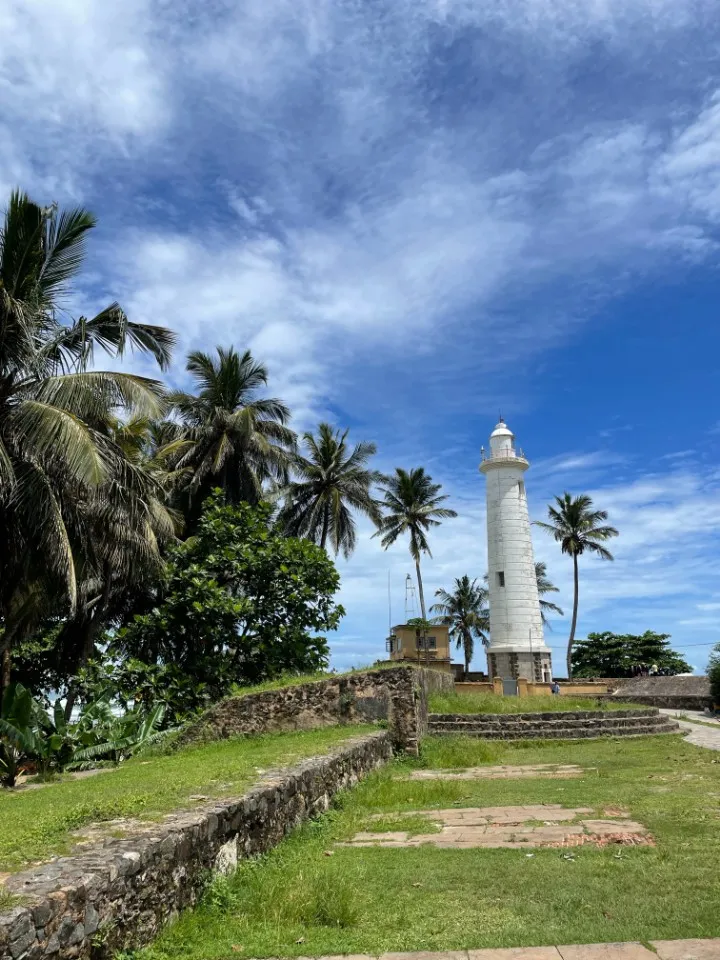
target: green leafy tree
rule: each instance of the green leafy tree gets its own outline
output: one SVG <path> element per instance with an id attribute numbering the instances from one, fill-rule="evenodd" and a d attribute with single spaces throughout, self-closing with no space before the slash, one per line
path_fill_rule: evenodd
<path id="1" fill-rule="evenodd" d="M 305 537 L 325 549 L 328 541 L 335 554 L 341 551 L 346 558 L 353 552 L 356 542 L 356 531 L 352 510 L 364 514 L 377 523 L 380 517 L 379 507 L 372 494 L 372 487 L 382 479 L 380 472 L 368 469 L 368 462 L 377 450 L 374 443 L 360 442 L 350 451 L 347 442 L 348 431 L 334 430 L 328 423 L 320 423 L 316 437 L 307 431 L 303 436 L 304 451 L 291 457 L 292 470 L 298 477 L 284 489 L 284 505 L 279 515 L 279 522 L 289 535 Z"/>
<path id="2" fill-rule="evenodd" d="M 641 635 L 618 635 L 610 632 L 590 633 L 586 639 L 577 641 L 572 655 L 573 675 L 581 677 L 632 677 L 634 668 L 641 665 L 652 666 L 671 675 L 692 672 L 692 668 L 679 654 L 672 650 L 669 643 L 670 635 L 646 631 Z"/>
<path id="3" fill-rule="evenodd" d="M 327 640 L 318 632 L 336 629 L 344 611 L 332 598 L 339 587 L 339 575 L 324 550 L 305 540 L 285 537 L 270 526 L 272 510 L 270 505 L 226 504 L 218 491 L 205 505 L 195 536 L 170 549 L 162 600 L 150 613 L 139 616 L 118 632 L 111 652 L 150 664 L 175 667 L 198 683 L 204 684 L 214 698 L 224 695 L 233 683 L 256 683 L 289 672 L 301 673 L 322 669 L 328 662 Z"/>
<path id="4" fill-rule="evenodd" d="M 199 506 L 213 487 L 220 487 L 231 505 L 243 501 L 256 505 L 262 498 L 267 484 L 286 485 L 296 438 L 294 433 L 287 425 L 290 419 L 289 409 L 281 400 L 259 396 L 257 392 L 268 384 L 267 368 L 254 360 L 249 350 L 241 355 L 234 350 L 217 347 L 217 358 L 198 350 L 189 354 L 186 368 L 194 382 L 196 393 L 175 391 L 170 398 L 185 427 L 185 437 L 191 444 L 176 463 L 180 469 L 190 469 L 191 478 L 187 486 L 188 503 L 187 510 L 192 524 L 196 521 Z"/>
<path id="5" fill-rule="evenodd" d="M 614 560 L 613 556 L 604 544 L 614 537 L 618 536 L 618 531 L 604 522 L 609 518 L 607 512 L 593 509 L 592 499 L 587 495 L 572 496 L 566 492 L 560 497 L 555 497 L 555 505 L 549 505 L 548 510 L 549 523 L 537 522 L 537 526 L 549 533 L 560 543 L 562 552 L 572 557 L 574 585 L 572 618 L 568 641 L 566 661 L 568 677 L 572 678 L 572 654 L 577 622 L 579 591 L 579 581 L 578 558 L 586 553 L 591 553 L 605 560 Z"/>
<path id="6" fill-rule="evenodd" d="M 131 323 L 118 305 L 112 303 L 91 320 L 83 317 L 69 324 L 61 323 L 62 307 L 84 260 L 86 237 L 96 222 L 84 209 L 59 210 L 56 206 L 41 208 L 21 192 L 13 192 L 0 228 L 0 544 L 0 615 L 4 628 L 0 649 L 3 665 L 1 691 L 9 684 L 10 654 L 15 641 L 29 634 L 36 621 L 61 607 L 74 613 L 78 597 L 77 541 L 72 528 L 82 526 L 82 506 L 96 500 L 109 510 L 125 502 L 141 509 L 142 496 L 128 497 L 128 491 L 142 487 L 139 476 L 129 474 L 123 457 L 103 427 L 111 411 L 121 409 L 155 417 L 162 411 L 162 386 L 156 381 L 121 372 L 90 369 L 96 347 L 119 358 L 129 346 L 153 355 L 162 368 L 168 365 L 173 336 L 161 327 Z"/>
<path id="7" fill-rule="evenodd" d="M 720 643 L 714 647 L 709 659 L 708 668 L 708 675 L 710 682 L 710 688 L 715 710 L 720 710 Z"/>
<path id="8" fill-rule="evenodd" d="M 450 639 L 455 641 L 458 649 L 462 648 L 464 652 L 465 669 L 468 673 L 474 652 L 474 640 L 479 639 L 486 645 L 489 629 L 488 590 L 476 580 L 470 580 L 469 576 L 465 575 L 454 580 L 454 586 L 451 592 L 439 588 L 435 593 L 438 602 L 431 607 L 431 612 L 436 614 L 433 622 L 448 626 Z"/>
<path id="9" fill-rule="evenodd" d="M 449 497 L 440 493 L 441 485 L 434 483 L 421 466 L 407 471 L 401 468 L 396 468 L 395 474 L 384 478 L 381 488 L 384 497 L 382 503 L 383 514 L 378 523 L 378 530 L 374 536 L 380 536 L 383 548 L 387 549 L 402 536 L 408 535 L 410 553 L 415 563 L 422 620 L 427 620 L 420 561 L 422 553 L 432 556 L 427 535 L 429 530 L 439 526 L 442 520 L 457 517 L 457 512 L 442 505 Z M 427 642 L 425 642 L 426 652 L 428 657 Z"/>
<path id="10" fill-rule="evenodd" d="M 549 613 L 554 613 L 560 616 L 564 616 L 564 612 L 559 606 L 543 598 L 548 593 L 555 593 L 559 592 L 559 588 L 554 585 L 547 575 L 547 570 L 546 563 L 538 560 L 535 564 L 535 570 L 542 622 L 545 627 L 551 630 L 552 628 L 548 616 Z"/>

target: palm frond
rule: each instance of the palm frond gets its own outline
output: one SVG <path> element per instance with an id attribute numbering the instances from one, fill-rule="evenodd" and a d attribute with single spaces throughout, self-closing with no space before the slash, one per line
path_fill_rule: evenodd
<path id="1" fill-rule="evenodd" d="M 107 462 L 97 442 L 97 438 L 82 420 L 71 413 L 39 400 L 28 399 L 20 402 L 6 418 L 6 437 L 11 438 L 14 448 L 22 447 L 24 458 L 31 458 L 39 462 L 52 457 L 61 458 L 63 466 L 72 478 L 81 483 L 97 486 L 107 477 Z"/>

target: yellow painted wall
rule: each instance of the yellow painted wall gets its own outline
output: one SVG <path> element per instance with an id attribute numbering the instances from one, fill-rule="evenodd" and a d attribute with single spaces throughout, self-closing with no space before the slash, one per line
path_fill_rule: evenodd
<path id="1" fill-rule="evenodd" d="M 490 682 L 486 683 L 478 682 L 455 682 L 455 692 L 460 693 L 493 693 L 493 684 Z"/>
<path id="2" fill-rule="evenodd" d="M 425 649 L 418 651 L 417 646 L 417 632 L 414 626 L 398 625 L 392 628 L 392 633 L 400 642 L 400 650 L 394 648 L 390 653 L 390 659 L 394 661 L 403 660 L 417 660 L 419 655 L 421 660 L 425 660 Z M 449 627 L 441 625 L 432 625 L 428 630 L 428 637 L 434 637 L 436 642 L 435 648 L 428 651 L 430 660 L 451 660 L 449 636 Z"/>

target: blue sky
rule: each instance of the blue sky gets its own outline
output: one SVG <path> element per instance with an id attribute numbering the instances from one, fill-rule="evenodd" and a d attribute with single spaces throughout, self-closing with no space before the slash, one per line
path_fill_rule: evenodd
<path id="1" fill-rule="evenodd" d="M 482 575 L 485 565 L 484 488 L 476 466 L 500 408 L 533 462 L 527 480 L 531 513 L 538 519 L 554 493 L 588 491 L 620 530 L 615 563 L 583 563 L 579 632 L 663 630 L 700 670 L 720 632 L 720 547 L 718 352 L 720 176 L 720 24 L 712 0 L 215 0 L 198 4 L 154 0 L 0 0 L 0 196 L 18 184 L 40 200 L 87 204 L 101 220 L 75 309 L 91 310 L 116 297 L 134 319 L 168 324 L 179 333 L 181 350 L 170 380 L 182 383 L 182 350 L 225 342 L 248 347 L 270 367 L 273 392 L 290 402 L 301 430 L 326 417 L 379 444 L 379 467 L 424 465 L 445 487 L 460 515 L 436 533 L 426 569 L 427 593 L 463 574 Z M 387 575 L 391 572 L 395 618 L 402 610 L 408 558 L 402 545 L 385 554 L 368 534 L 342 573 L 346 618 L 332 646 L 336 666 L 365 663 L 382 654 L 387 625 Z M 535 548 L 570 606 L 570 567 L 552 542 L 536 531 Z M 561 648 L 568 618 L 547 639 Z"/>

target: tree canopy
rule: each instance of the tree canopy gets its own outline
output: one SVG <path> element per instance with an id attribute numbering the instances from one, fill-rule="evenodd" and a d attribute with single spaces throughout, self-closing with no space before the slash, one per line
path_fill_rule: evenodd
<path id="1" fill-rule="evenodd" d="M 634 670 L 641 666 L 654 667 L 673 675 L 692 672 L 691 666 L 669 646 L 670 635 L 646 631 L 641 635 L 620 635 L 609 632 L 589 633 L 587 639 L 577 641 L 573 653 L 573 675 L 577 677 L 600 677 L 617 678 L 634 676 Z"/>
<path id="2" fill-rule="evenodd" d="M 248 684 L 271 679 L 285 672 L 311 672 L 327 666 L 328 648 L 324 632 L 335 630 L 345 610 L 333 600 L 341 579 L 327 553 L 307 540 L 285 537 L 271 522 L 271 505 L 227 504 L 218 490 L 204 505 L 196 532 L 190 539 L 171 548 L 161 591 L 162 598 L 150 612 L 142 614 L 120 630 L 111 645 L 111 654 L 184 673 L 218 697 L 227 692 L 232 684 Z"/>
<path id="3" fill-rule="evenodd" d="M 377 450 L 374 443 L 362 442 L 349 449 L 347 441 L 348 431 L 335 430 L 329 423 L 320 423 L 316 436 L 309 432 L 304 433 L 302 440 L 303 451 L 294 453 L 289 461 L 295 478 L 283 491 L 283 506 L 278 520 L 289 535 L 306 537 L 325 549 L 328 542 L 336 555 L 341 551 L 345 558 L 349 557 L 356 545 L 356 526 L 352 515 L 353 511 L 361 513 L 377 523 L 381 516 L 379 506 L 373 496 L 373 487 L 383 478 L 380 473 L 369 468 L 368 463 Z"/>

